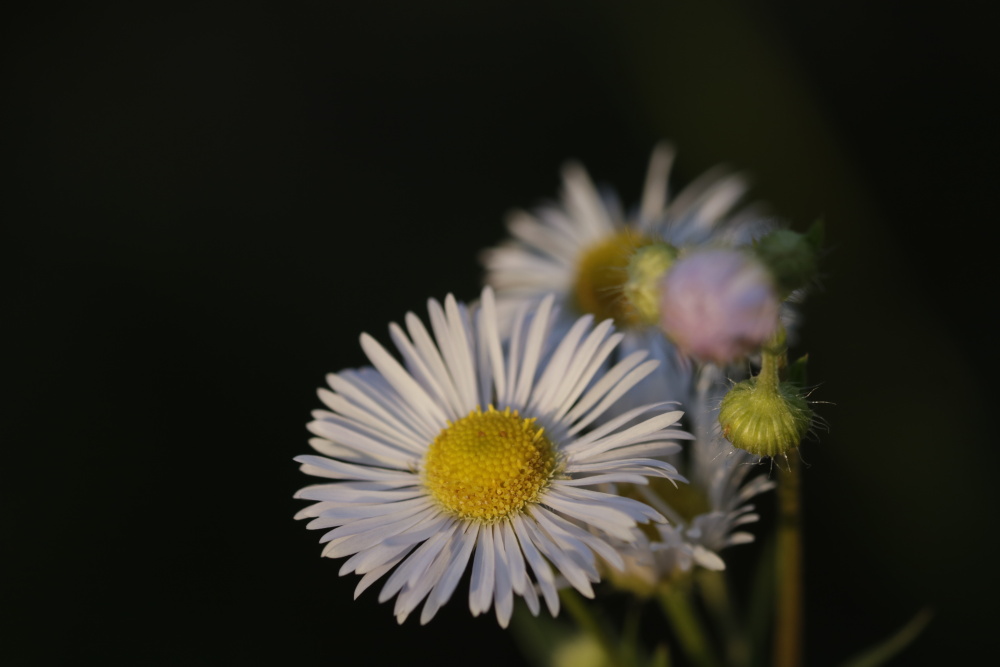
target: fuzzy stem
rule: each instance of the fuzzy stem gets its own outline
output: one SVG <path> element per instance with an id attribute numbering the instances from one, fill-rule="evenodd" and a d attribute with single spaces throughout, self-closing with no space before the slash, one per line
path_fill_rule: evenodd
<path id="1" fill-rule="evenodd" d="M 757 379 L 757 387 L 777 395 L 780 384 L 780 371 L 787 363 L 786 335 L 783 326 L 779 325 L 778 329 L 771 339 L 761 348 L 761 367 Z"/>

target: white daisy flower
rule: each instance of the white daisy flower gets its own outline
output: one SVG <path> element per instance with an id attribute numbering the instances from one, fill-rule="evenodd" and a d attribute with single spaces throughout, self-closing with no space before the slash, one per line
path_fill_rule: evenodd
<path id="1" fill-rule="evenodd" d="M 620 351 L 624 355 L 643 348 L 662 364 L 631 397 L 633 402 L 685 399 L 690 388 L 692 365 L 684 361 L 653 322 L 646 322 L 623 296 L 629 260 L 636 249 L 657 243 L 666 243 L 682 252 L 686 248 L 708 244 L 738 245 L 746 243 L 771 228 L 771 223 L 750 210 L 734 210 L 747 190 L 743 177 L 710 172 L 671 199 L 666 184 L 673 158 L 673 150 L 663 144 L 653 151 L 640 206 L 633 216 L 626 216 L 613 192 L 602 197 L 584 169 L 573 163 L 563 170 L 563 189 L 560 204 L 542 207 L 532 213 L 516 212 L 507 223 L 513 239 L 483 253 L 487 283 L 495 288 L 502 322 L 524 303 L 537 303 L 551 293 L 566 313 L 563 328 L 581 314 L 590 313 L 600 320 L 610 317 L 625 335 Z M 628 409 L 630 403 L 622 403 L 618 409 Z"/>
<path id="2" fill-rule="evenodd" d="M 420 621 L 425 624 L 452 595 L 471 560 L 470 609 L 475 616 L 493 607 L 501 627 L 511 618 L 514 594 L 521 595 L 534 615 L 540 611 L 539 593 L 554 616 L 560 607 L 555 582 L 559 574 L 584 595 L 593 596 L 592 583 L 599 581 L 596 555 L 620 569 L 625 563 L 609 541 L 630 541 L 637 522 L 664 521 L 663 515 L 641 502 L 589 488 L 608 483 L 645 484 L 647 475 L 682 481 L 674 466 L 654 458 L 679 451 L 675 440 L 692 437 L 675 427 L 681 412 L 663 412 L 663 403 L 636 408 L 594 427 L 601 414 L 657 366 L 643 351 L 630 354 L 605 372 L 607 360 L 623 337 L 606 321 L 592 328 L 590 316 L 579 318 L 556 344 L 550 334 L 557 314 L 552 298 L 543 299 L 534 310 L 522 309 L 514 321 L 510 343 L 502 346 L 494 293 L 486 287 L 479 307 L 466 308 L 449 296 L 443 305 L 429 300 L 431 331 L 412 313 L 405 318 L 406 330 L 394 323 L 389 330 L 403 364 L 367 334 L 360 341 L 373 367 L 328 376 L 331 391 L 322 388 L 318 394 L 328 409 L 314 412 L 312 447 L 322 454 L 296 457 L 305 473 L 337 481 L 303 488 L 295 497 L 317 501 L 296 516 L 311 519 L 308 528 L 326 529 L 324 557 L 348 557 L 339 573 L 361 573 L 356 596 L 386 574 L 379 601 L 396 597 L 394 613 L 400 623 L 424 601 Z"/>
<path id="3" fill-rule="evenodd" d="M 756 459 L 735 448 L 721 436 L 716 415 L 717 407 L 726 383 L 720 370 L 713 365 L 700 369 L 692 412 L 688 413 L 693 422 L 695 441 L 686 448 L 689 484 L 675 488 L 655 483 L 648 487 L 635 487 L 636 496 L 668 516 L 669 523 L 635 529 L 635 540 L 619 547 L 627 563 L 624 576 L 617 577 L 618 581 L 632 588 L 650 589 L 678 572 L 688 572 L 695 566 L 721 571 L 726 566 L 719 553 L 725 548 L 754 541 L 754 536 L 742 528 L 760 519 L 751 500 L 773 488 L 775 483 L 765 476 L 753 475 Z"/>

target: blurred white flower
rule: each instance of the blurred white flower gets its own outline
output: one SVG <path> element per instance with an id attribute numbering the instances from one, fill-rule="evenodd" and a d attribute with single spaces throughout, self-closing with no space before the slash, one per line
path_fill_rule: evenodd
<path id="1" fill-rule="evenodd" d="M 765 266 L 744 251 L 729 249 L 710 249 L 692 252 L 674 262 L 661 280 L 659 298 L 659 325 L 670 339 L 686 354 L 700 360 L 725 365 L 746 357 L 759 349 L 778 329 L 781 305 L 773 278 Z"/>
<path id="2" fill-rule="evenodd" d="M 745 181 L 738 175 L 710 172 L 671 198 L 668 194 L 668 178 L 674 151 L 662 144 L 652 154 L 640 205 L 632 215 L 626 215 L 613 191 L 600 194 L 583 167 L 573 163 L 563 169 L 563 187 L 559 204 L 544 206 L 530 213 L 522 211 L 513 214 L 507 224 L 513 238 L 482 254 L 487 283 L 495 288 L 502 326 L 519 307 L 535 305 L 552 293 L 565 313 L 557 329 L 564 330 L 578 315 L 588 313 L 600 320 L 611 318 L 625 335 L 619 353 L 624 356 L 638 350 L 646 350 L 662 364 L 618 410 L 654 400 L 683 400 L 688 396 L 692 369 L 653 323 L 645 321 L 624 295 L 628 264 L 635 250 L 659 242 L 681 249 L 715 243 L 733 245 L 746 244 L 772 227 L 771 223 L 749 209 L 734 210 L 746 191 Z"/>

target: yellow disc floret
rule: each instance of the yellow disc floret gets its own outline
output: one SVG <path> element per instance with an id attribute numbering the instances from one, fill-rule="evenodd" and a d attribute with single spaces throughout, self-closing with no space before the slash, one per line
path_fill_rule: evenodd
<path id="1" fill-rule="evenodd" d="M 620 327 L 631 327 L 642 324 L 641 316 L 625 297 L 623 290 L 628 278 L 628 266 L 633 253 L 639 248 L 651 244 L 653 240 L 626 229 L 605 239 L 585 250 L 578 261 L 574 287 L 574 295 L 577 307 L 583 312 L 593 314 L 598 321 L 610 318 Z"/>
<path id="2" fill-rule="evenodd" d="M 462 518 L 491 523 L 522 510 L 525 504 L 536 501 L 556 471 L 558 460 L 555 448 L 532 418 L 522 418 L 516 410 L 505 409 L 502 413 L 490 406 L 486 412 L 477 409 L 443 429 L 428 448 L 423 467 L 424 482 L 433 498 L 448 511 Z"/>

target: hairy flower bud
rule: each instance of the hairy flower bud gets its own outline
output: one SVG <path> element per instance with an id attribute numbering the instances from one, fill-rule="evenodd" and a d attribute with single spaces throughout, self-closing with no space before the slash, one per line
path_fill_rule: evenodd
<path id="1" fill-rule="evenodd" d="M 799 445 L 812 423 L 813 413 L 797 386 L 791 382 L 771 383 L 754 377 L 734 385 L 722 400 L 719 412 L 719 421 L 724 436 L 735 446 L 757 456 L 768 457 L 778 456 Z"/>

